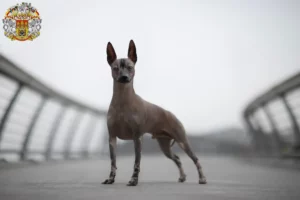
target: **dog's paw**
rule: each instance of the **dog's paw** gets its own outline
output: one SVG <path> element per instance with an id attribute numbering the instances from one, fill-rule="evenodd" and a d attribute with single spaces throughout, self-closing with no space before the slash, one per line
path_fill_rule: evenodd
<path id="1" fill-rule="evenodd" d="M 136 186 L 138 183 L 138 179 L 137 178 L 133 178 L 128 182 L 127 186 Z"/>
<path id="2" fill-rule="evenodd" d="M 199 179 L 199 184 L 207 184 L 207 181 L 205 177 L 203 177 Z"/>
<path id="3" fill-rule="evenodd" d="M 181 177 L 178 179 L 179 180 L 177 181 L 182 183 L 186 181 L 186 175 Z"/>
<path id="4" fill-rule="evenodd" d="M 107 179 L 103 182 L 101 183 L 103 184 L 113 184 L 114 183 L 114 179 Z"/>

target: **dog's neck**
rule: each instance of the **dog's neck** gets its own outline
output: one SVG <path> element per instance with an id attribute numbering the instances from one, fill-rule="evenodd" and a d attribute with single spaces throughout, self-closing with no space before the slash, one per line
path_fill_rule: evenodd
<path id="1" fill-rule="evenodd" d="M 113 100 L 115 100 L 119 102 L 121 101 L 121 102 L 123 101 L 124 103 L 131 100 L 136 96 L 133 86 L 133 79 L 131 82 L 124 84 L 125 83 L 120 83 L 116 81 L 114 81 L 113 86 Z"/>

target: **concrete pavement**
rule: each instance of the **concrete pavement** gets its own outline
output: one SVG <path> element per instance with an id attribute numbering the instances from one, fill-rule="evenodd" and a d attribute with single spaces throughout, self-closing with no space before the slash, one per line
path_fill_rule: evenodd
<path id="1" fill-rule="evenodd" d="M 168 200 L 181 199 L 205 199 L 209 200 L 226 199 L 269 199 L 273 200 L 280 199 L 300 199 L 300 172 L 295 170 L 290 170 L 279 168 L 274 168 L 267 166 L 252 165 L 248 163 L 232 157 L 219 157 L 201 156 L 198 154 L 208 181 L 207 185 L 198 185 L 197 174 L 194 164 L 186 155 L 180 155 L 184 169 L 187 175 L 187 182 L 183 183 L 176 183 L 179 175 L 176 167 L 174 163 L 163 156 L 142 156 L 141 171 L 139 181 L 139 185 L 135 187 L 129 187 L 125 185 L 129 180 L 132 172 L 134 157 L 117 157 L 117 162 L 118 170 L 115 184 L 111 185 L 102 185 L 101 182 L 108 177 L 111 162 L 107 159 L 101 160 L 70 161 L 54 162 L 13 167 L 5 167 L 0 169 L 0 199 L 3 200 L 17 199 L 22 200 L 34 200 L 38 199 L 49 200 L 76 200 L 82 199 L 86 200 L 119 199 L 143 200 L 164 199 Z"/>

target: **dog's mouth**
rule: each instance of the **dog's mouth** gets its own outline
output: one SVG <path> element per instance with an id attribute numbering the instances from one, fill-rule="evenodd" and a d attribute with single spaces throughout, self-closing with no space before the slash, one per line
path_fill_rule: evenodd
<path id="1" fill-rule="evenodd" d="M 119 83 L 125 83 L 123 84 L 127 83 L 131 82 L 129 81 L 125 80 L 127 81 L 122 80 L 118 80 Z"/>
<path id="2" fill-rule="evenodd" d="M 123 77 L 120 77 L 117 81 L 121 83 L 129 83 L 130 81 L 129 77 L 125 76 L 121 76 Z"/>

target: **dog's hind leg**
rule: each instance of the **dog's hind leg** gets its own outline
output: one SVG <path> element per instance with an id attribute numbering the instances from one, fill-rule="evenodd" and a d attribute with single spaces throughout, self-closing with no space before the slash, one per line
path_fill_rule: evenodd
<path id="1" fill-rule="evenodd" d="M 174 162 L 177 166 L 179 170 L 180 176 L 178 180 L 180 182 L 184 182 L 186 180 L 186 176 L 182 167 L 182 165 L 180 159 L 177 155 L 172 152 L 171 147 L 171 139 L 167 138 L 157 138 L 157 140 L 161 149 L 167 158 L 168 158 L 174 161 Z"/>
<path id="2" fill-rule="evenodd" d="M 178 144 L 185 152 L 193 161 L 197 168 L 198 173 L 199 177 L 199 184 L 206 184 L 207 182 L 206 178 L 202 170 L 202 166 L 200 164 L 199 160 L 195 154 L 194 154 L 186 137 L 184 135 L 183 140 L 179 141 L 181 142 L 177 141 Z"/>

